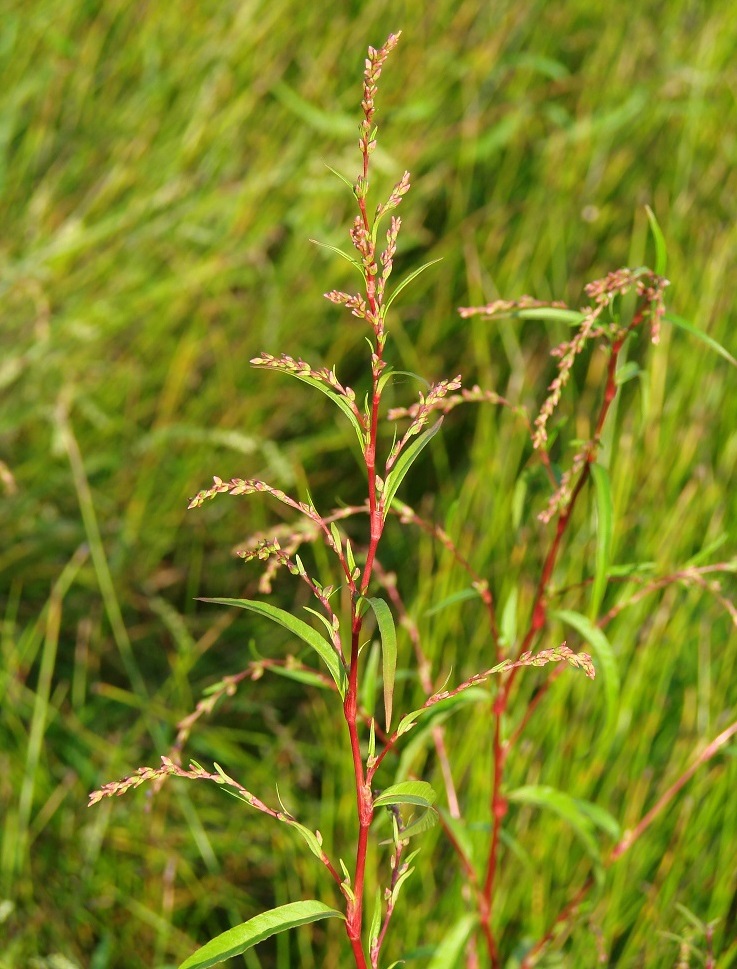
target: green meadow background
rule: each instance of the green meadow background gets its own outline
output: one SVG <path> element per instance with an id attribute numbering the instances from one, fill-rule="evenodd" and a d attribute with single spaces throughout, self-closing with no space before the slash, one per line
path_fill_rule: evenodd
<path id="1" fill-rule="evenodd" d="M 456 307 L 526 294 L 582 305 L 584 283 L 620 266 L 654 262 L 644 206 L 652 206 L 668 244 L 669 308 L 736 355 L 737 223 L 737 20 L 730 0 L 610 3 L 581 0 L 375 2 L 3 0 L 0 28 L 0 814 L 0 967 L 99 969 L 175 966 L 210 936 L 273 905 L 308 897 L 336 903 L 334 887 L 294 835 L 209 785 L 172 782 L 153 798 L 144 788 L 87 809 L 87 793 L 168 752 L 180 720 L 221 676 L 242 671 L 251 655 L 284 656 L 296 643 L 264 623 L 196 602 L 194 597 L 255 595 L 258 572 L 231 553 L 248 535 L 282 520 L 282 510 L 255 495 L 187 512 L 187 500 L 216 475 L 258 477 L 327 509 L 363 498 L 350 432 L 320 394 L 247 364 L 262 349 L 332 366 L 359 392 L 367 386 L 362 325 L 323 299 L 326 290 L 354 285 L 346 264 L 308 240 L 347 247 L 353 199 L 327 165 L 353 178 L 358 170 L 357 129 L 365 48 L 404 31 L 380 81 L 375 203 L 410 169 L 395 278 L 441 256 L 394 304 L 387 359 L 432 381 L 455 373 L 537 411 L 553 372 L 548 348 L 568 335 L 557 323 L 460 321 Z M 558 680 L 509 760 L 508 791 L 539 784 L 595 804 L 623 829 L 636 823 L 706 744 L 737 717 L 736 626 L 718 593 L 691 582 L 674 583 L 626 608 L 606 628 L 618 669 L 592 683 L 572 669 Z M 601 459 L 609 468 L 615 513 L 612 578 L 601 609 L 612 609 L 638 589 L 623 567 L 639 564 L 650 578 L 695 565 L 734 562 L 737 503 L 737 370 L 704 342 L 667 324 L 657 349 L 641 337 L 629 352 L 640 374 L 624 386 Z M 733 743 L 701 769 L 627 856 L 600 877 L 568 936 L 559 937 L 542 966 L 625 966 L 673 966 L 688 939 L 688 965 L 704 965 L 701 924 L 714 920 L 715 965 L 737 967 L 737 767 Z M 544 494 L 522 426 L 509 411 L 473 407 L 454 411 L 403 488 L 402 497 L 445 526 L 496 593 L 510 638 L 524 631 L 548 531 L 536 519 Z M 220 764 L 268 803 L 285 805 L 348 859 L 353 829 L 350 768 L 333 696 L 276 675 L 242 687 L 195 731 L 184 755 Z M 495 918 L 506 966 L 542 935 L 617 838 L 611 823 L 576 824 L 547 807 L 513 801 L 507 821 Z M 478 602 L 453 598 L 469 581 L 427 537 L 391 526 L 380 559 L 396 580 L 441 684 L 491 665 Z M 400 901 L 385 956 L 420 968 L 466 911 L 452 854 L 436 829 L 422 838 L 417 870 Z M 447 739 L 468 825 L 468 842 L 481 864 L 489 825 L 486 708 L 470 707 L 447 719 Z M 336 969 L 347 964 L 341 928 L 331 921 L 260 946 L 239 965 Z M 586 496 L 554 575 L 555 607 L 588 612 L 595 539 L 593 498 Z M 598 400 L 604 354 L 592 350 L 574 369 L 563 437 L 586 438 Z M 421 737 L 397 768 L 440 784 L 436 765 Z M 551 669 L 525 671 L 511 724 Z M 399 683 L 397 706 L 409 710 L 423 699 L 413 674 Z M 276 581 L 271 602 L 304 604 L 288 575 Z M 546 644 L 585 648 L 577 634 L 553 624 Z M 397 405 L 415 400 L 418 384 L 408 378 L 392 390 Z M 708 575 L 734 598 L 734 574 Z M 317 553 L 312 566 L 327 579 L 330 565 Z M 399 658 L 409 664 L 411 645 L 403 633 Z"/>

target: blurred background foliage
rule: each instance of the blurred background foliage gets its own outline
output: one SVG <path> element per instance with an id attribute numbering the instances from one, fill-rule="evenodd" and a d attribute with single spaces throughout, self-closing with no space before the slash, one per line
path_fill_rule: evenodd
<path id="1" fill-rule="evenodd" d="M 735 353 L 737 146 L 737 19 L 728 0 L 609 4 L 579 0 L 296 3 L 292 0 L 182 1 L 5 0 L 0 31 L 0 395 L 0 607 L 2 662 L 0 674 L 0 966 L 163 967 L 184 958 L 199 941 L 271 905 L 333 892 L 294 838 L 201 784 L 169 783 L 153 800 L 142 791 L 86 810 L 86 793 L 165 752 L 206 686 L 245 667 L 249 641 L 268 656 L 295 649 L 271 628 L 194 602 L 195 595 L 254 595 L 257 573 L 231 556 L 234 545 L 283 514 L 263 499 L 224 500 L 187 514 L 187 500 L 215 474 L 260 477 L 328 508 L 363 494 L 349 435 L 318 394 L 247 364 L 262 349 L 332 366 L 359 391 L 367 385 L 361 328 L 320 294 L 352 285 L 343 263 L 308 240 L 346 247 L 353 199 L 326 164 L 354 178 L 364 49 L 400 29 L 404 34 L 380 81 L 376 202 L 408 168 L 414 185 L 405 200 L 395 279 L 431 258 L 443 258 L 400 296 L 390 327 L 390 361 L 431 380 L 459 373 L 536 411 L 552 372 L 548 351 L 567 331 L 537 322 L 458 320 L 456 307 L 527 294 L 581 305 L 584 283 L 622 265 L 652 262 L 644 205 L 653 207 L 668 243 L 669 307 Z M 633 824 L 686 765 L 694 750 L 735 717 L 735 629 L 721 604 L 704 589 L 675 585 L 623 612 L 610 629 L 622 681 L 617 731 L 603 735 L 603 694 L 574 672 L 562 678 L 512 761 L 510 784 L 549 784 L 606 808 L 624 826 Z M 666 326 L 660 348 L 634 347 L 640 377 L 626 385 L 606 447 L 616 508 L 615 561 L 649 563 L 653 575 L 734 556 L 737 414 L 733 368 L 703 344 Z M 637 849 L 610 872 L 555 965 L 593 965 L 599 939 L 614 966 L 672 965 L 678 945 L 661 933 L 690 936 L 695 921 L 717 919 L 718 966 L 737 965 L 737 776 L 733 748 L 703 769 Z M 510 413 L 471 408 L 453 413 L 402 495 L 446 525 L 506 608 L 508 634 L 524 626 L 546 530 L 535 521 L 542 494 L 522 428 Z M 287 805 L 332 845 L 351 834 L 352 794 L 330 699 L 277 676 L 240 689 L 195 735 L 184 753 L 223 765 L 263 799 L 275 801 L 274 779 Z M 511 813 L 497 919 L 510 966 L 520 943 L 541 937 L 592 863 L 562 820 L 519 804 Z M 488 648 L 473 602 L 427 614 L 465 582 L 445 552 L 396 528 L 381 553 L 419 627 L 439 681 L 487 666 Z M 419 966 L 461 910 L 454 862 L 435 832 L 427 841 L 391 955 Z M 488 823 L 482 715 L 465 712 L 447 723 L 468 816 L 481 845 Z M 288 936 L 248 957 L 248 966 L 340 966 L 340 929 Z M 585 612 L 593 530 L 591 509 L 583 514 L 554 580 L 566 606 Z M 567 416 L 569 437 L 587 437 L 605 357 L 594 351 L 575 370 Z M 407 769 L 433 779 L 433 760 L 418 747 Z M 408 707 L 422 697 L 410 676 L 399 699 Z M 283 578 L 273 601 L 293 603 L 294 587 Z M 611 583 L 605 609 L 635 588 Z M 413 400 L 417 386 L 396 384 L 396 404 Z M 522 678 L 521 704 L 546 670 Z"/>

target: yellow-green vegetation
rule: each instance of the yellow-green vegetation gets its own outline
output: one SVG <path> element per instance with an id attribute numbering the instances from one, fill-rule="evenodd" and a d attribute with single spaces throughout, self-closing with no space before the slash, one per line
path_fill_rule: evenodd
<path id="1" fill-rule="evenodd" d="M 193 728 L 183 756 L 223 767 L 271 805 L 281 801 L 332 850 L 353 832 L 356 792 L 328 694 L 268 670 L 268 658 L 296 651 L 294 639 L 237 610 L 201 606 L 194 596 L 257 596 L 258 569 L 231 556 L 234 545 L 290 515 L 259 496 L 222 500 L 187 514 L 187 501 L 211 476 L 261 478 L 324 509 L 364 500 L 350 432 L 318 393 L 247 364 L 257 353 L 290 354 L 339 371 L 361 396 L 366 392 L 363 332 L 321 294 L 348 285 L 350 267 L 308 240 L 346 248 L 352 195 L 326 166 L 355 178 L 360 71 L 366 46 L 402 28 L 402 43 L 381 81 L 375 200 L 386 197 L 407 168 L 412 174 L 393 280 L 439 257 L 394 303 L 386 355 L 394 367 L 435 381 L 455 373 L 537 413 L 555 369 L 548 349 L 570 336 L 565 323 L 458 316 L 457 308 L 525 294 L 581 306 L 583 284 L 621 266 L 655 262 L 645 205 L 652 207 L 667 243 L 670 310 L 726 348 L 726 355 L 668 323 L 655 349 L 640 338 L 603 444 L 614 510 L 607 583 L 596 582 L 596 497 L 587 492 L 554 573 L 549 607 L 562 614 L 548 646 L 587 643 L 569 613 L 614 612 L 606 627 L 621 688 L 612 694 L 612 675 L 557 677 L 510 758 L 494 920 L 505 965 L 513 966 L 547 931 L 594 870 L 600 880 L 548 948 L 540 965 L 569 965 L 672 966 L 680 953 L 695 966 L 712 949 L 719 969 L 737 964 L 737 774 L 732 743 L 702 766 L 628 853 L 605 870 L 600 861 L 736 715 L 737 685 L 734 597 L 737 441 L 735 339 L 737 149 L 734 64 L 737 29 L 731 2 L 611 4 L 446 0 L 325 6 L 282 2 L 151 3 L 9 0 L 0 30 L 0 287 L 3 325 L 0 329 L 0 967 L 173 967 L 210 937 L 266 909 L 310 897 L 335 905 L 335 889 L 298 837 L 210 786 L 176 780 L 86 809 L 88 792 L 166 754 L 207 687 L 244 670 L 255 653 L 267 659 L 261 681 L 233 683 Z M 472 404 L 451 413 L 403 487 L 402 497 L 442 526 L 495 593 L 503 636 L 513 642 L 527 627 L 549 529 L 536 519 L 546 496 L 521 423 L 511 410 Z M 396 577 L 439 686 L 490 667 L 488 633 L 453 554 L 426 534 L 390 525 L 379 566 Z M 468 915 L 457 862 L 440 827 L 425 834 L 387 946 L 387 958 L 425 967 Z M 490 837 L 485 707 L 468 705 L 444 723 L 471 858 Z M 336 920 L 271 939 L 243 956 L 249 969 L 344 966 L 344 932 Z M 566 440 L 590 438 L 607 356 L 594 350 L 577 361 L 556 426 L 567 417 Z M 410 734 L 400 769 L 443 788 L 434 756 Z M 551 668 L 521 670 L 508 727 L 512 733 Z M 425 699 L 414 675 L 398 678 L 394 708 L 410 711 Z M 292 582 L 279 576 L 269 600 L 304 616 Z M 398 407 L 414 401 L 418 384 L 409 376 L 390 391 Z M 406 628 L 399 641 L 400 673 L 411 650 Z M 328 581 L 329 565 L 316 548 L 312 567 Z M 641 583 L 674 578 L 637 599 Z"/>

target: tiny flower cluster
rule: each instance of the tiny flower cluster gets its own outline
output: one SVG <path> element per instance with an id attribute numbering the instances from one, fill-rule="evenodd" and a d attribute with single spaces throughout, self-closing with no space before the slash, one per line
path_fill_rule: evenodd
<path id="1" fill-rule="evenodd" d="M 542 650 L 537 653 L 523 652 L 516 661 L 508 659 L 494 668 L 492 672 L 505 672 L 515 668 L 532 666 L 539 667 L 546 665 L 551 662 L 558 662 L 565 661 L 574 668 L 581 668 L 589 678 L 595 679 L 595 669 L 590 655 L 586 653 L 575 653 L 564 643 L 559 646 Z"/>
<path id="2" fill-rule="evenodd" d="M 595 451 L 595 445 L 594 441 L 589 441 L 575 454 L 571 466 L 562 475 L 558 487 L 550 497 L 544 510 L 538 514 L 538 520 L 546 524 L 550 522 L 555 514 L 570 502 L 575 481 L 585 465 Z"/>
<path id="3" fill-rule="evenodd" d="M 321 530 L 319 524 L 310 518 L 307 522 L 303 519 L 296 523 L 288 523 L 276 524 L 270 528 L 268 535 L 262 532 L 251 535 L 235 549 L 235 554 L 247 561 L 255 557 L 267 561 L 259 579 L 258 589 L 261 594 L 271 594 L 273 580 L 279 568 L 286 564 L 283 556 L 292 559 L 302 545 L 315 542 Z M 278 547 L 282 555 L 257 555 L 250 554 L 270 542 Z"/>
<path id="4" fill-rule="evenodd" d="M 342 385 L 338 379 L 334 369 L 325 368 L 313 369 L 310 364 L 300 358 L 296 360 L 287 354 L 276 357 L 263 351 L 260 356 L 250 360 L 251 365 L 288 372 L 298 377 L 307 378 L 326 384 L 349 401 L 355 401 L 355 393 L 350 387 Z M 326 296 L 335 302 L 349 302 L 352 297 L 334 291 Z M 345 300 L 340 297 L 347 296 Z"/>
<path id="5" fill-rule="evenodd" d="M 509 404 L 506 400 L 493 391 L 484 390 L 475 384 L 471 389 L 462 388 L 459 394 L 455 394 L 438 399 L 427 409 L 441 412 L 447 414 L 460 404 L 472 402 L 498 404 Z M 421 408 L 428 405 L 428 401 L 415 403 L 409 407 L 396 407 L 391 409 L 388 414 L 389 420 L 395 420 L 406 417 L 414 418 L 418 416 Z"/>
<path id="6" fill-rule="evenodd" d="M 372 125 L 375 108 L 374 98 L 377 92 L 377 83 L 382 71 L 383 65 L 387 57 L 396 46 L 402 31 L 389 35 L 384 45 L 378 50 L 373 47 L 368 47 L 368 55 L 365 61 L 362 107 L 364 118 L 360 125 L 361 138 L 359 144 L 361 151 L 367 155 L 373 152 L 376 145 L 375 136 L 376 132 Z"/>
<path id="7" fill-rule="evenodd" d="M 94 805 L 105 797 L 120 796 L 129 790 L 134 789 L 146 782 L 163 778 L 171 775 L 192 777 L 201 775 L 193 773 L 189 773 L 177 765 L 167 757 L 161 756 L 162 766 L 157 769 L 143 766 L 137 769 L 135 773 L 118 781 L 106 783 L 98 790 L 90 794 L 88 806 Z"/>
<path id="8" fill-rule="evenodd" d="M 544 446 L 547 440 L 547 424 L 559 402 L 563 389 L 567 383 L 576 358 L 589 340 L 604 336 L 610 343 L 621 339 L 632 329 L 647 319 L 650 323 L 652 342 L 658 343 L 660 322 L 665 312 L 663 298 L 668 281 L 646 269 L 633 271 L 625 267 L 587 285 L 584 292 L 596 305 L 583 308 L 581 312 L 583 318 L 578 330 L 572 339 L 559 345 L 550 354 L 558 359 L 557 374 L 548 389 L 549 393 L 535 422 L 533 444 L 536 449 Z M 628 293 L 634 286 L 642 304 L 628 325 L 620 324 L 617 320 L 604 322 L 602 318 L 604 311 L 610 309 L 616 298 Z"/>
<path id="9" fill-rule="evenodd" d="M 228 493 L 234 496 L 258 493 L 266 493 L 287 505 L 299 511 L 315 522 L 321 522 L 320 516 L 314 507 L 308 503 L 297 501 L 279 490 L 258 479 L 249 479 L 233 478 L 229 481 L 223 481 L 219 476 L 213 476 L 213 484 L 210 488 L 201 490 L 189 503 L 188 509 L 200 507 L 206 500 L 214 498 L 217 494 Z"/>
<path id="10" fill-rule="evenodd" d="M 567 309 L 566 303 L 558 301 L 548 302 L 537 299 L 525 294 L 516 300 L 497 300 L 480 307 L 462 307 L 457 310 L 462 319 L 478 315 L 490 318 L 508 315 L 518 310 L 537 308 L 554 308 Z"/>

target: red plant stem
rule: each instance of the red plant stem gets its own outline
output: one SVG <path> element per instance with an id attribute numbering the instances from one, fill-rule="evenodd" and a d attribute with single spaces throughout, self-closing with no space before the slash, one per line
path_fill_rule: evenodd
<path id="1" fill-rule="evenodd" d="M 354 876 L 352 888 L 355 898 L 348 900 L 346 911 L 346 930 L 352 949 L 357 969 L 368 969 L 361 939 L 363 918 L 363 902 L 367 849 L 370 826 L 373 818 L 373 800 L 370 782 L 366 776 L 360 749 L 357 721 L 358 673 L 360 638 L 363 620 L 358 603 L 354 598 L 353 610 L 351 655 L 348 684 L 344 706 L 344 713 L 349 732 L 356 789 L 356 800 L 359 825 Z M 360 587 L 362 596 L 368 591 L 377 548 L 383 529 L 382 507 L 377 495 L 376 480 L 376 458 L 380 393 L 378 382 L 380 376 L 383 345 L 378 335 L 372 365 L 372 382 L 371 415 L 364 455 L 367 472 L 370 522 L 370 539 Z M 376 262 L 373 258 L 365 271 L 367 303 L 373 318 L 378 318 L 379 308 L 375 293 Z M 365 231 L 370 233 L 370 225 L 364 197 L 360 197 L 358 202 Z M 369 156 L 365 150 L 363 160 L 363 177 L 367 179 Z"/>
<path id="2" fill-rule="evenodd" d="M 618 337 L 612 345 L 607 368 L 607 376 L 602 403 L 599 411 L 592 442 L 568 503 L 559 513 L 554 536 L 544 562 L 533 603 L 531 622 L 518 652 L 518 656 L 530 649 L 535 638 L 545 626 L 547 617 L 546 596 L 549 583 L 577 501 L 590 475 L 590 468 L 596 457 L 598 443 L 609 411 L 617 392 L 616 371 L 619 354 L 629 331 L 641 321 L 641 314 L 636 314 L 627 330 Z M 512 687 L 519 668 L 514 668 L 501 682 L 494 705 L 493 776 L 490 809 L 492 820 L 492 830 L 485 879 L 479 913 L 492 969 L 498 969 L 500 964 L 498 950 L 491 925 L 498 858 L 498 849 L 502 822 L 508 810 L 508 804 L 502 793 L 504 765 L 510 742 L 503 742 L 501 728 L 502 718 L 507 708 Z"/>
<path id="3" fill-rule="evenodd" d="M 362 945 L 361 937 L 363 913 L 363 893 L 369 828 L 373 817 L 373 803 L 370 786 L 366 784 L 357 726 L 357 682 L 358 658 L 362 618 L 356 605 L 354 612 L 352 627 L 352 643 L 349 682 L 344 703 L 344 716 L 348 726 L 355 778 L 357 809 L 359 824 L 353 885 L 354 899 L 348 901 L 346 912 L 346 930 L 353 952 L 357 969 L 368 969 Z"/>

